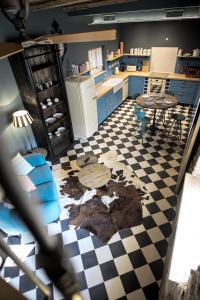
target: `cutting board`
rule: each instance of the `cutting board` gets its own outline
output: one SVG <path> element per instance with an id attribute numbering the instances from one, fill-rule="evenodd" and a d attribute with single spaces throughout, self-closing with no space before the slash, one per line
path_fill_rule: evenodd
<path id="1" fill-rule="evenodd" d="M 150 71 L 153 72 L 170 73 L 174 73 L 175 69 L 176 62 L 178 50 L 178 47 L 152 47 L 150 65 Z"/>
<path id="2" fill-rule="evenodd" d="M 151 61 L 143 61 L 142 71 L 145 72 L 149 72 L 150 62 Z"/>

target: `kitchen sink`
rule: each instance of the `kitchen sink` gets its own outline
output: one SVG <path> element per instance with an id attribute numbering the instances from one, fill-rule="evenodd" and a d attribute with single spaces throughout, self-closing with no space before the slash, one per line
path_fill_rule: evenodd
<path id="1" fill-rule="evenodd" d="M 120 89 L 122 88 L 123 83 L 123 79 L 117 78 L 111 78 L 107 80 L 101 85 L 105 86 L 109 86 L 113 87 L 113 92 L 115 93 Z"/>

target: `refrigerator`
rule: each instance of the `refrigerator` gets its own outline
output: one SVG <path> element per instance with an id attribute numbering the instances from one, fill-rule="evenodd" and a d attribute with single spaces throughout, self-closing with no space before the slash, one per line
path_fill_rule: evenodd
<path id="1" fill-rule="evenodd" d="M 74 77 L 66 77 L 65 82 L 67 93 L 70 112 L 71 117 L 74 136 L 75 139 L 88 138 L 92 136 L 98 129 L 97 107 L 97 103 L 95 83 L 94 78 L 86 76 L 78 76 Z"/>

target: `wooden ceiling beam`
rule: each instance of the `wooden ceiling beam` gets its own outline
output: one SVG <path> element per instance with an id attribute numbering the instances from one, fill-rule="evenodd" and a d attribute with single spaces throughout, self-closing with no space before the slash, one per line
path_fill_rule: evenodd
<path id="1" fill-rule="evenodd" d="M 23 49 L 21 45 L 16 43 L 6 42 L 0 42 L 0 59 L 6 58 L 10 56 L 20 52 L 24 50 Z"/>
<path id="2" fill-rule="evenodd" d="M 134 0 L 50 0 L 51 1 L 45 0 L 30 0 L 29 3 L 32 11 L 33 10 L 43 10 L 62 6 L 66 8 L 64 9 L 67 11 L 81 10 L 85 9 L 98 7 L 112 5 L 121 4 L 131 2 L 133 2 Z M 135 1 L 138 1 L 139 0 L 135 0 Z"/>
<path id="3" fill-rule="evenodd" d="M 33 10 L 43 10 L 58 7 L 68 5 L 73 5 L 80 4 L 86 2 L 92 2 L 92 0 L 58 0 L 53 0 L 47 1 L 49 0 L 30 0 L 29 3 L 32 11 Z"/>
<path id="4" fill-rule="evenodd" d="M 114 29 L 110 29 L 112 30 L 107 30 L 90 32 L 78 33 L 72 34 L 52 35 L 48 35 L 34 39 L 36 40 L 34 41 L 43 42 L 45 43 L 45 40 L 51 40 L 54 44 L 65 43 L 75 43 L 88 42 L 101 41 L 105 41 L 116 40 L 117 36 L 117 31 Z"/>
<path id="5" fill-rule="evenodd" d="M 133 0 L 103 0 L 101 1 L 94 1 L 86 3 L 82 3 L 75 5 L 66 5 L 63 7 L 66 12 L 78 11 L 81 10 L 95 8 L 104 6 L 113 5 L 122 4 L 126 3 L 133 2 Z M 137 1 L 139 0 L 134 0 Z"/>

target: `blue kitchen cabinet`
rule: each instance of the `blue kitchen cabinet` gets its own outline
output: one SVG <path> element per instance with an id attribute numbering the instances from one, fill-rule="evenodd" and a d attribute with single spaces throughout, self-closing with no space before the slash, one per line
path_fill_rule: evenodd
<path id="1" fill-rule="evenodd" d="M 105 95 L 101 97 L 101 98 L 97 100 L 97 105 L 98 123 L 99 126 L 122 102 L 122 89 L 121 89 L 115 93 L 113 93 L 113 90 L 112 90 Z"/>
<path id="2" fill-rule="evenodd" d="M 107 117 L 112 113 L 114 109 L 113 107 L 114 103 L 113 102 L 113 92 L 112 90 L 106 95 L 107 109 Z"/>
<path id="3" fill-rule="evenodd" d="M 144 89 L 145 79 L 144 77 L 131 76 L 130 78 L 129 76 L 129 95 L 131 98 L 135 98 L 138 94 L 142 95 L 144 93 Z"/>
<path id="4" fill-rule="evenodd" d="M 189 81 L 179 80 L 170 80 L 169 91 L 173 92 L 175 97 L 176 97 L 181 104 L 187 104 L 192 105 L 195 100 L 195 99 L 199 84 L 198 82 Z"/>
<path id="5" fill-rule="evenodd" d="M 101 98 L 97 100 L 97 107 L 98 121 L 98 125 L 100 125 L 107 117 L 107 100 L 105 96 L 101 97 Z"/>
<path id="6" fill-rule="evenodd" d="M 115 93 L 114 93 L 112 97 L 113 97 L 113 102 L 112 100 L 113 104 L 113 112 L 122 102 L 122 89 L 119 90 Z"/>

